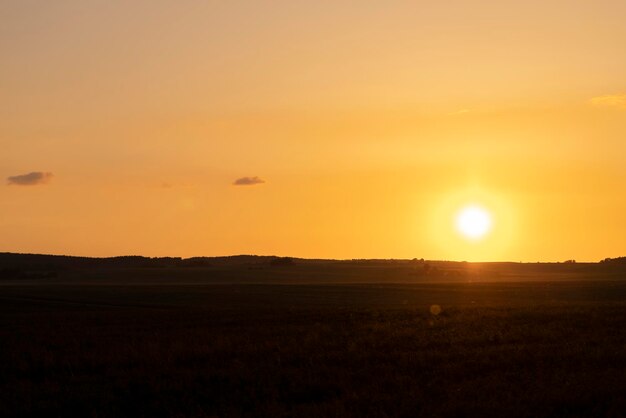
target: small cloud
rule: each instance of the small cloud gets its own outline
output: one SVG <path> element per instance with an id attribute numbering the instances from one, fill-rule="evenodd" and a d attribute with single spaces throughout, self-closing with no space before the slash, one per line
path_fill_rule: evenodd
<path id="1" fill-rule="evenodd" d="M 601 107 L 615 107 L 623 109 L 626 109 L 626 94 L 619 94 L 617 95 L 606 95 L 595 97 L 590 100 L 590 104 L 594 106 Z"/>
<path id="2" fill-rule="evenodd" d="M 29 186 L 36 185 L 45 184 L 49 182 L 53 176 L 53 174 L 49 172 L 33 172 L 21 175 L 11 176 L 6 179 L 9 185 Z"/>
<path id="3" fill-rule="evenodd" d="M 158 187 L 162 189 L 174 189 L 187 188 L 187 189 L 196 187 L 196 184 L 192 183 L 181 182 L 177 182 L 161 181 L 157 186 L 155 183 L 154 187 Z"/>
<path id="4" fill-rule="evenodd" d="M 265 183 L 265 181 L 260 178 L 256 176 L 252 177 L 242 177 L 235 180 L 232 184 L 236 186 L 242 186 L 255 185 Z"/>

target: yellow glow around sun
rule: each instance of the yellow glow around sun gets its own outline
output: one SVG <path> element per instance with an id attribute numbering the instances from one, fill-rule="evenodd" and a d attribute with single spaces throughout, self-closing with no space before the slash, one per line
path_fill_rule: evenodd
<path id="1" fill-rule="evenodd" d="M 491 230 L 492 224 L 492 218 L 490 213 L 483 208 L 477 205 L 470 205 L 461 209 L 456 216 L 455 223 L 457 229 L 465 238 L 472 240 L 478 240 L 484 237 Z"/>
<path id="2" fill-rule="evenodd" d="M 473 261 L 492 261 L 510 258 L 511 249 L 519 245 L 519 209 L 523 205 L 518 198 L 501 189 L 495 189 L 476 184 L 454 190 L 442 191 L 440 195 L 428 203 L 428 210 L 424 215 L 420 230 L 424 234 L 416 234 L 437 250 L 443 259 Z"/>

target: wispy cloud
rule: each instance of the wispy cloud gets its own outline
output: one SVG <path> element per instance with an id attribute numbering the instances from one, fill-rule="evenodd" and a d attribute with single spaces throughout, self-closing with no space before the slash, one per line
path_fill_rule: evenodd
<path id="1" fill-rule="evenodd" d="M 9 185 L 29 186 L 45 184 L 49 182 L 53 176 L 53 174 L 49 172 L 33 172 L 21 175 L 11 176 L 6 179 Z"/>
<path id="2" fill-rule="evenodd" d="M 617 108 L 626 109 L 626 94 L 618 94 L 614 95 L 606 95 L 595 97 L 590 100 L 591 105 L 599 107 L 612 107 Z"/>
<path id="3" fill-rule="evenodd" d="M 470 109 L 462 109 L 448 113 L 448 115 L 460 115 L 468 113 L 472 112 L 471 111 Z"/>
<path id="4" fill-rule="evenodd" d="M 261 184 L 266 182 L 260 178 L 256 176 L 252 177 L 243 177 L 236 179 L 233 183 L 233 185 L 238 186 L 247 186 Z"/>

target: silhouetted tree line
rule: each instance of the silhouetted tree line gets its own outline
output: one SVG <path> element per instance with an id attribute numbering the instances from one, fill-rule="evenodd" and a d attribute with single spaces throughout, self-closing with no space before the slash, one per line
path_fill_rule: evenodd
<path id="1" fill-rule="evenodd" d="M 618 257 L 616 258 L 606 258 L 600 261 L 601 264 L 620 265 L 626 265 L 626 257 Z"/>
<path id="2" fill-rule="evenodd" d="M 223 257 L 196 257 L 184 259 L 180 257 L 160 257 L 122 256 L 103 258 L 98 258 L 52 255 L 0 253 L 0 279 L 7 278 L 49 275 L 45 277 L 53 277 L 57 272 L 70 269 L 113 268 L 185 268 L 223 266 L 261 265 L 284 266 L 294 264 L 294 258 L 287 257 L 243 255 Z"/>
<path id="3" fill-rule="evenodd" d="M 28 254 L 0 253 L 0 268 L 40 270 L 62 270 L 70 268 L 116 267 L 157 267 L 176 266 L 181 262 L 181 258 L 171 257 L 164 257 L 152 258 L 140 256 L 123 256 L 103 258 L 78 257 L 68 256 Z"/>

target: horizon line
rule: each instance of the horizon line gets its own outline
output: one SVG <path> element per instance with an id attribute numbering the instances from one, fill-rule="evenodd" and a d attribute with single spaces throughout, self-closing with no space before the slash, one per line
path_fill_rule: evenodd
<path id="1" fill-rule="evenodd" d="M 92 259 L 106 259 L 128 257 L 140 257 L 148 259 L 162 259 L 171 258 L 185 260 L 199 258 L 223 258 L 246 257 L 287 258 L 298 260 L 319 261 L 408 261 L 441 262 L 464 263 L 484 264 L 489 263 L 531 264 L 599 264 L 606 260 L 626 258 L 626 256 L 608 257 L 595 261 L 580 261 L 573 259 L 569 259 L 561 261 L 513 261 L 509 260 L 487 261 L 477 261 L 442 259 L 430 259 L 422 257 L 404 258 L 329 258 L 288 256 L 272 254 L 271 255 L 261 254 L 246 254 L 242 253 L 238 254 L 222 255 L 205 255 L 185 257 L 181 256 L 149 256 L 138 254 L 128 254 L 108 256 L 99 256 L 44 253 L 0 251 L 0 255 L 19 255 L 42 256 L 83 258 Z"/>

